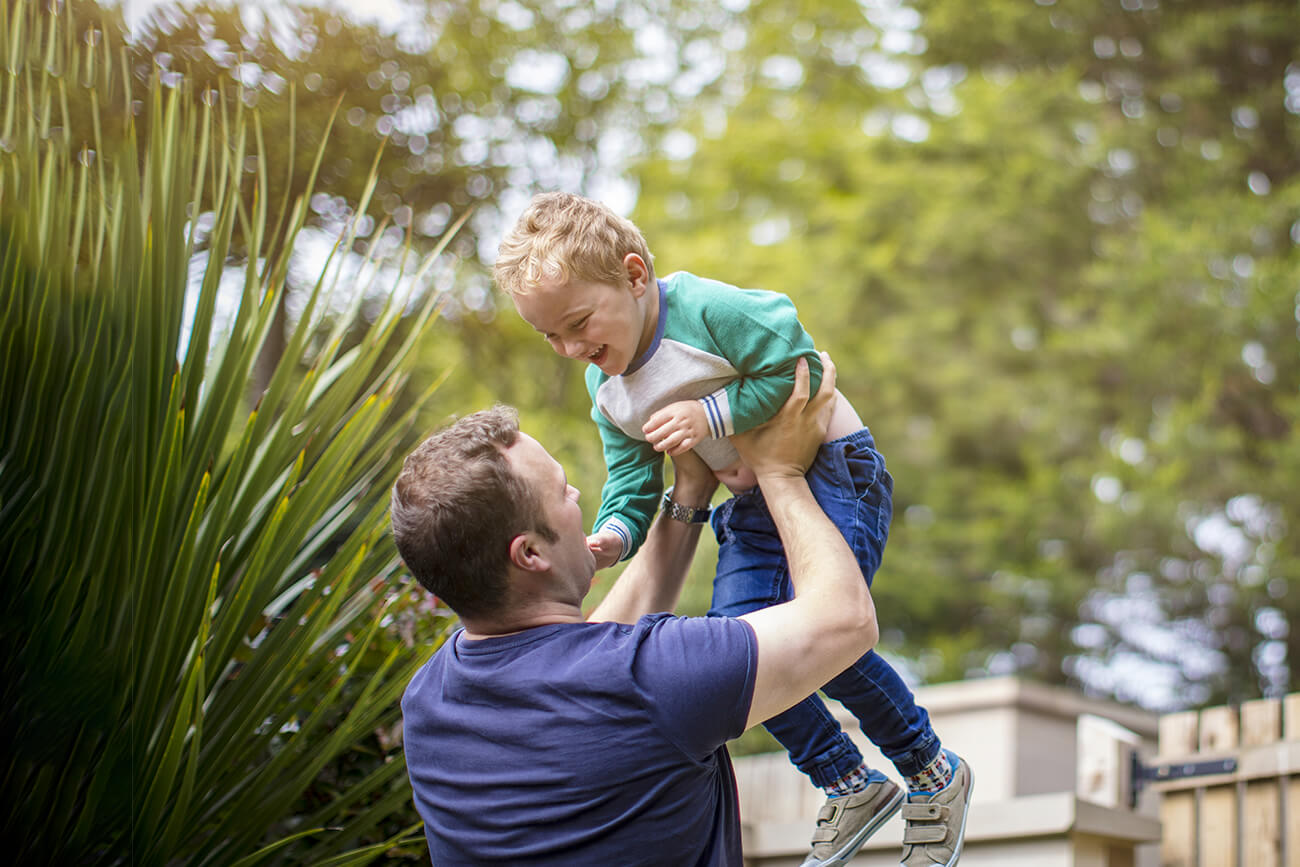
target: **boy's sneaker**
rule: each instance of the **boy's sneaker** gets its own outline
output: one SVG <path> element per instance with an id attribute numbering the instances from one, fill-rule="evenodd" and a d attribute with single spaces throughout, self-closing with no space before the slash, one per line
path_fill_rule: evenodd
<path id="1" fill-rule="evenodd" d="M 867 839 L 890 817 L 898 810 L 905 797 L 902 789 L 879 772 L 873 771 L 869 777 L 870 782 L 864 790 L 847 795 L 830 797 L 818 813 L 817 826 L 812 838 L 812 852 L 802 863 L 801 867 L 824 867 L 847 864 Z"/>
<path id="2" fill-rule="evenodd" d="M 905 821 L 903 857 L 899 867 L 951 867 L 957 863 L 962 847 L 973 779 L 971 768 L 967 762 L 949 751 L 948 758 L 954 770 L 953 778 L 945 788 L 935 793 L 911 793 L 902 807 L 902 814 Z"/>

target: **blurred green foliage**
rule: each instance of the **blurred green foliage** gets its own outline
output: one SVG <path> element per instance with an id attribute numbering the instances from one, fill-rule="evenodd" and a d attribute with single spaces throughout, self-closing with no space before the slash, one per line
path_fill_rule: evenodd
<path id="1" fill-rule="evenodd" d="M 843 389 L 872 427 L 897 479 L 895 526 L 875 593 L 885 633 L 881 651 L 906 656 L 927 681 L 1016 671 L 1159 707 L 1248 698 L 1294 689 L 1300 650 L 1300 496 L 1293 481 L 1299 456 L 1296 292 L 1300 282 L 1300 14 L 1293 3 L 1015 2 L 801 3 L 754 0 L 738 15 L 742 31 L 717 82 L 694 98 L 666 155 L 641 164 L 636 214 L 664 270 L 686 269 L 792 295 L 810 332 L 837 358 Z"/>

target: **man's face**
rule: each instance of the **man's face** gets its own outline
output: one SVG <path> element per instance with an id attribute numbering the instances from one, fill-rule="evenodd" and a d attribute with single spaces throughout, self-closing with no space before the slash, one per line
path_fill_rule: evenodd
<path id="1" fill-rule="evenodd" d="M 540 541 L 551 563 L 553 573 L 563 580 L 577 582 L 585 596 L 595 572 L 595 559 L 587 544 L 582 513 L 579 504 L 579 491 L 568 482 L 563 468 L 536 439 L 521 432 L 515 442 L 505 453 L 513 471 L 533 489 L 542 510 L 542 518 L 558 537 L 554 542 Z"/>

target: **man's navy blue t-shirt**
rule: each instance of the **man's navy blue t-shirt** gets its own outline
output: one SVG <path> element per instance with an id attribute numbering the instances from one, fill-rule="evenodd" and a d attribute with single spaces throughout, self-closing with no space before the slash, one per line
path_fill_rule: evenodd
<path id="1" fill-rule="evenodd" d="M 557 624 L 498 638 L 469 641 L 458 630 L 414 677 L 402 700 L 408 771 L 434 864 L 599 864 L 731 867 L 742 863 L 735 779 L 724 743 L 743 732 L 752 697 L 757 657 L 756 637 L 746 622 L 728 618 L 682 618 L 657 613 L 633 624 Z"/>

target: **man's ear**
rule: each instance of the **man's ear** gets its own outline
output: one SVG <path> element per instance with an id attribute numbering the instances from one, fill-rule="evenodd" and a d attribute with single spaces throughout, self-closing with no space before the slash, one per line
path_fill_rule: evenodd
<path id="1" fill-rule="evenodd" d="M 511 541 L 509 550 L 511 563 L 521 570 L 532 572 L 542 572 L 550 569 L 551 565 L 547 556 L 538 546 L 539 537 L 531 531 L 516 535 Z"/>
<path id="2" fill-rule="evenodd" d="M 622 260 L 630 281 L 630 289 L 635 297 L 641 297 L 649 287 L 650 273 L 648 266 L 638 253 L 628 253 Z"/>

